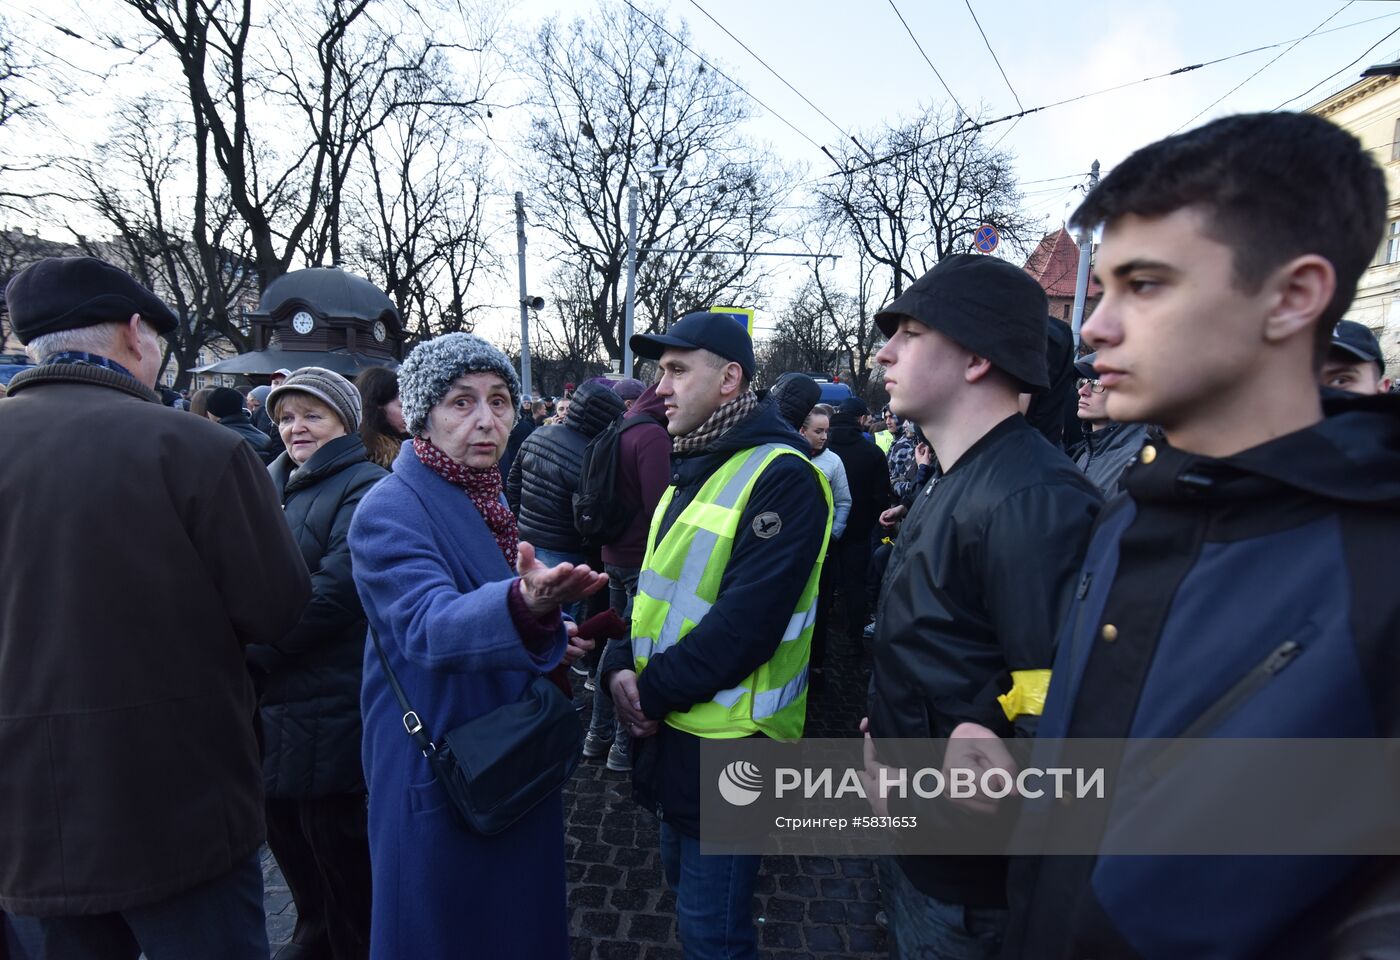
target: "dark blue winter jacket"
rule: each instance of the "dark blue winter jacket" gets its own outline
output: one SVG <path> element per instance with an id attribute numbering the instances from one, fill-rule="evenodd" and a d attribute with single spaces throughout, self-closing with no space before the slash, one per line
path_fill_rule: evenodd
<path id="1" fill-rule="evenodd" d="M 1126 495 L 1106 508 L 1091 540 L 1073 604 L 1060 633 L 1052 683 L 1038 732 L 1041 738 L 1393 738 L 1400 734 L 1400 686 L 1396 681 L 1400 610 L 1392 563 L 1400 536 L 1400 397 L 1328 397 L 1324 421 L 1223 460 L 1191 455 L 1153 441 L 1122 476 Z M 1273 958 L 1327 956 L 1326 937 L 1373 885 L 1380 862 L 1363 858 L 1275 856 L 1104 856 L 1028 859 L 1012 869 L 1014 913 L 1006 957 Z"/>

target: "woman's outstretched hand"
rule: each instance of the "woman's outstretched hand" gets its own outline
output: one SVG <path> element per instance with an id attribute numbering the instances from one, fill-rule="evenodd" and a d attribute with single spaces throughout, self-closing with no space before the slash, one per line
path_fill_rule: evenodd
<path id="1" fill-rule="evenodd" d="M 559 606 L 587 597 L 607 585 L 608 575 L 596 572 L 586 565 L 563 563 L 553 567 L 546 567 L 536 556 L 533 546 L 524 540 L 519 543 L 517 571 L 521 579 L 521 593 L 531 612 L 538 616 L 546 616 Z"/>

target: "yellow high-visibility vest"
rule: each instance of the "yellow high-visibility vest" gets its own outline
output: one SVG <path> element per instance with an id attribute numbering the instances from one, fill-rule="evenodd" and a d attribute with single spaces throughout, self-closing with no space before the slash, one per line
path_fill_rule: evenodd
<path id="1" fill-rule="evenodd" d="M 657 533 L 676 488 L 669 486 L 654 513 L 632 613 L 632 639 L 636 669 L 640 675 L 650 658 L 681 642 L 714 605 L 751 492 L 763 470 L 781 455 L 803 456 L 785 444 L 766 444 L 738 452 L 710 476 L 658 544 Z M 814 628 L 821 568 L 830 534 L 833 512 L 831 490 L 820 470 L 812 466 L 826 500 L 826 522 L 822 545 L 775 655 L 732 689 L 719 692 L 710 701 L 667 716 L 665 722 L 678 729 L 704 738 L 738 738 L 761 732 L 778 739 L 799 739 L 804 729 L 811 639 Z"/>

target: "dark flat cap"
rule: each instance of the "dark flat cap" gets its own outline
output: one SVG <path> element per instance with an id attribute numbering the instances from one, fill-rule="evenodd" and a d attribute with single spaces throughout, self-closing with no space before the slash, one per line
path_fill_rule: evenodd
<path id="1" fill-rule="evenodd" d="M 873 318 L 886 337 L 892 335 L 905 316 L 941 333 L 1019 381 L 1023 392 L 1037 392 L 1049 386 L 1047 362 L 1048 300 L 1042 287 L 1020 267 L 988 255 L 958 254 L 945 257 Z"/>
<path id="2" fill-rule="evenodd" d="M 89 257 L 67 258 L 46 258 L 28 266 L 9 281 L 5 293 L 13 331 L 24 345 L 41 335 L 111 322 L 124 322 L 137 313 L 163 335 L 176 330 L 179 321 L 166 304 L 119 267 L 105 261 Z"/>

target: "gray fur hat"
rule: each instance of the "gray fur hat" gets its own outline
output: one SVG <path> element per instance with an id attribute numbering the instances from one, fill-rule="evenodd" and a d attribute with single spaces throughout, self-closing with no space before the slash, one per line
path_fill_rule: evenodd
<path id="1" fill-rule="evenodd" d="M 517 374 L 504 353 L 481 337 L 468 333 L 450 333 L 422 343 L 414 348 L 398 369 L 399 393 L 405 423 L 411 436 L 420 436 L 431 408 L 443 399 L 455 379 L 466 374 L 484 372 L 499 374 L 510 391 L 513 408 L 519 408 L 520 384 Z"/>

